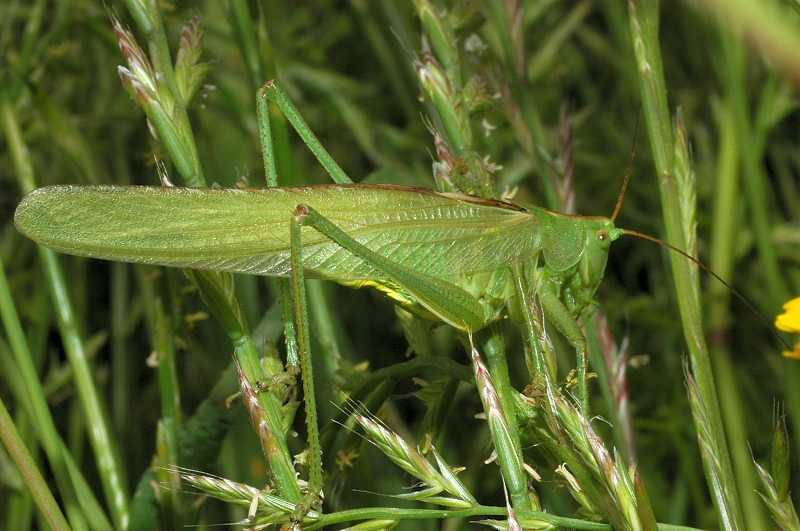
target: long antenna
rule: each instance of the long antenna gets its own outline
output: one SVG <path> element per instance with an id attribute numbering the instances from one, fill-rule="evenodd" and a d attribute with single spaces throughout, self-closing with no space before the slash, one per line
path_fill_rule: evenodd
<path id="1" fill-rule="evenodd" d="M 688 259 L 717 280 L 730 290 L 745 306 L 749 310 L 759 318 L 778 340 L 786 346 L 788 350 L 793 350 L 789 343 L 774 330 L 771 323 L 765 318 L 763 314 L 756 309 L 752 303 L 748 300 L 736 289 L 706 265 L 684 251 L 660 239 L 634 230 L 622 229 L 623 234 L 638 237 L 663 246 L 675 252 Z M 613 222 L 616 218 L 620 210 L 628 185 L 634 158 L 636 141 L 640 122 L 641 110 L 637 114 L 637 119 L 634 134 L 634 138 L 628 165 L 616 206 L 610 219 Z"/>
<path id="2" fill-rule="evenodd" d="M 695 258 L 684 251 L 664 241 L 652 236 L 632 230 L 622 229 L 624 234 L 641 238 L 661 245 L 675 252 L 688 259 L 698 266 L 707 273 L 716 279 L 726 287 L 753 313 L 763 322 L 768 329 L 772 331 L 773 335 L 785 345 L 788 350 L 793 350 L 789 343 L 774 330 L 771 323 L 765 318 L 763 314 L 756 309 L 752 303 L 730 284 L 707 266 Z"/>
<path id="3" fill-rule="evenodd" d="M 635 127 L 633 144 L 631 150 L 628 167 L 627 168 L 625 177 L 615 208 L 611 217 L 610 218 L 612 222 L 615 220 L 621 208 L 628 184 L 630 176 L 635 153 L 636 139 L 638 135 L 638 131 L 640 122 L 641 112 L 637 113 L 637 119 Z"/>

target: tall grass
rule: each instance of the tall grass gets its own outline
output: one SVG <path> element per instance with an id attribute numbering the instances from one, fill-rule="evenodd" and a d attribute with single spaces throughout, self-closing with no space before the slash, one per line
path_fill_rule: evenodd
<path id="1" fill-rule="evenodd" d="M 71 2 L 0 5 L 0 120 L 4 219 L 0 279 L 0 396 L 11 417 L 0 416 L 5 447 L 1 502 L 2 528 L 63 527 L 65 517 L 72 528 L 173 528 L 245 521 L 252 498 L 260 498 L 251 523 L 285 522 L 304 492 L 294 475 L 307 444 L 299 391 L 271 385 L 285 358 L 280 287 L 272 280 L 106 263 L 57 255 L 22 238 L 12 224 L 13 210 L 25 191 L 55 183 L 159 184 L 160 171 L 179 185 L 264 186 L 255 93 L 267 79 L 277 79 L 332 157 L 356 182 L 405 184 L 498 197 L 579 214 L 609 216 L 614 209 L 641 118 L 630 182 L 616 225 L 663 238 L 705 262 L 766 316 L 767 323 L 686 259 L 648 242 L 625 236 L 612 245 L 606 278 L 595 296 L 598 306 L 582 318 L 590 347 L 588 411 L 575 398 L 573 349 L 534 310 L 522 331 L 506 321 L 468 340 L 450 329 L 396 315 L 390 302 L 376 292 L 309 281 L 308 305 L 324 463 L 324 516 L 312 509 L 302 523 L 310 528 L 361 522 L 371 528 L 452 529 L 491 519 L 510 526 L 639 529 L 671 525 L 752 529 L 795 526 L 790 470 L 796 470 L 800 408 L 799 361 L 783 358 L 770 320 L 798 290 L 797 88 L 798 10 L 776 2 L 717 0 L 703 3 L 610 2 L 296 2 L 168 4 L 132 1 L 110 5 L 120 24 L 115 28 L 103 3 Z M 277 110 L 270 107 L 271 135 L 280 185 L 327 183 L 330 178 Z"/>

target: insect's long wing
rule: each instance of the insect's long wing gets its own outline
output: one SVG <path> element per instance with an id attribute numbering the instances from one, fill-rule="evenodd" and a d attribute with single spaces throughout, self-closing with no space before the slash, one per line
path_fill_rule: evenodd
<path id="1" fill-rule="evenodd" d="M 32 240 L 62 252 L 110 260 L 278 276 L 289 275 L 289 221 L 298 204 L 309 204 L 361 243 L 411 269 L 457 283 L 470 274 L 506 267 L 513 256 L 529 261 L 542 248 L 536 219 L 526 212 L 486 200 L 452 197 L 421 189 L 394 186 L 330 185 L 310 187 L 244 189 L 215 189 L 103 186 L 57 186 L 38 189 L 27 196 L 16 210 L 15 221 L 20 231 Z M 377 279 L 374 269 L 311 228 L 303 228 L 304 265 L 310 276 L 349 282 Z"/>

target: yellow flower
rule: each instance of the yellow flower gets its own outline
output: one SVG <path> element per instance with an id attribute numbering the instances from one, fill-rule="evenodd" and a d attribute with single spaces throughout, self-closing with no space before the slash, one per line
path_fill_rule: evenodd
<path id="1" fill-rule="evenodd" d="M 791 300 L 782 306 L 786 313 L 781 314 L 776 317 L 775 326 L 780 330 L 787 332 L 800 333 L 800 297 Z M 784 351 L 783 354 L 786 357 L 800 360 L 800 342 L 794 346 L 794 351 Z"/>
<path id="2" fill-rule="evenodd" d="M 782 352 L 783 356 L 789 358 L 793 359 L 798 360 L 800 361 L 800 343 L 799 343 L 797 344 L 796 344 L 793 351 L 784 351 Z"/>

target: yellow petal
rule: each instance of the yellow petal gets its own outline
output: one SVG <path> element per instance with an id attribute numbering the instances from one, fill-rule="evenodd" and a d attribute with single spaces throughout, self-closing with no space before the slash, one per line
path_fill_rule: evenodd
<path id="1" fill-rule="evenodd" d="M 775 323 L 775 327 L 785 332 L 800 332 L 800 316 L 793 314 L 789 314 L 788 313 L 777 316 Z"/>
<path id="2" fill-rule="evenodd" d="M 783 351 L 783 356 L 789 358 L 797 360 L 800 360 L 800 343 L 796 344 L 793 351 Z"/>
<path id="3" fill-rule="evenodd" d="M 777 316 L 775 323 L 775 326 L 782 331 L 791 332 L 800 332 L 800 298 L 795 298 L 783 305 L 783 308 L 786 312 Z"/>

